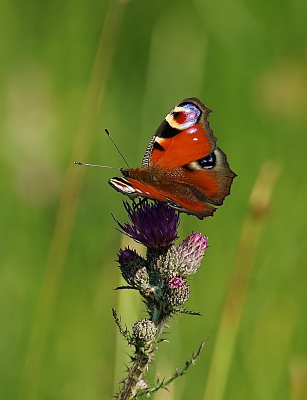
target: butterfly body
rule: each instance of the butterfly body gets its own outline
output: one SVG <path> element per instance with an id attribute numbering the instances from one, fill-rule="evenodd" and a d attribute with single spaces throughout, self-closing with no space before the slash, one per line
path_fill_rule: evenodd
<path id="1" fill-rule="evenodd" d="M 207 108 L 196 98 L 189 98 L 182 101 L 171 110 L 159 127 L 148 146 L 143 159 L 142 168 L 133 169 L 129 168 L 121 170 L 123 177 L 109 179 L 109 184 L 118 191 L 133 198 L 138 196 L 166 202 L 170 206 L 182 212 L 194 215 L 201 219 L 214 213 L 216 206 L 222 205 L 224 198 L 230 194 L 230 187 L 236 174 L 230 170 L 225 153 L 216 146 L 216 140 L 209 125 L 208 116 L 211 111 Z"/>

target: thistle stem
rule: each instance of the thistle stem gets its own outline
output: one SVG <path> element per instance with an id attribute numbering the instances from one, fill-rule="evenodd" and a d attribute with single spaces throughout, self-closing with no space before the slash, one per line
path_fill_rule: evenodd
<path id="1" fill-rule="evenodd" d="M 118 400 L 129 400 L 133 399 L 136 394 L 141 390 L 145 388 L 146 382 L 144 381 L 142 385 L 142 380 L 144 375 L 148 370 L 149 364 L 153 358 L 154 352 L 157 348 L 157 345 L 150 344 L 145 350 L 144 347 L 138 347 L 136 344 L 135 351 L 135 356 L 131 359 L 134 363 L 132 367 L 129 371 L 128 375 L 123 382 L 123 386 L 121 390 L 118 395 Z M 159 322 L 153 321 L 157 327 L 157 334 L 155 339 L 159 340 L 163 332 L 166 320 L 161 321 L 158 317 Z M 160 317 L 160 314 L 156 308 L 155 309 Z"/>
<path id="2" fill-rule="evenodd" d="M 152 357 L 153 353 L 151 349 L 145 352 L 141 349 L 137 349 L 137 353 L 135 359 L 134 365 L 129 371 L 128 375 L 124 381 L 124 385 L 121 390 L 118 396 L 118 400 L 129 400 L 133 398 L 141 388 L 141 381 L 144 374 L 148 369 L 149 363 Z"/>

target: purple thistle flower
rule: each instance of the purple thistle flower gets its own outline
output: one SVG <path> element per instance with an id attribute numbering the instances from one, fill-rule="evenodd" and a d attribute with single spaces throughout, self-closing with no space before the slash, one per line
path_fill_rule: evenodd
<path id="1" fill-rule="evenodd" d="M 185 279 L 178 275 L 171 277 L 166 283 L 165 281 L 164 294 L 164 299 L 167 304 L 172 307 L 177 307 L 181 305 L 188 300 L 189 296 L 189 286 L 186 281 Z"/>
<path id="2" fill-rule="evenodd" d="M 188 236 L 178 248 L 177 251 L 177 256 L 180 261 L 178 267 L 178 271 L 184 276 L 192 275 L 196 273 L 201 263 L 203 257 L 208 246 L 208 238 L 194 231 L 192 234 Z"/>
<path id="3" fill-rule="evenodd" d="M 128 247 L 123 250 L 121 248 L 118 254 L 118 260 L 120 269 L 123 277 L 129 285 L 135 286 L 135 277 L 138 271 L 145 267 L 146 261 L 133 250 Z"/>
<path id="4" fill-rule="evenodd" d="M 177 288 L 176 289 L 180 288 L 181 285 L 182 287 L 182 283 L 183 281 L 181 277 L 176 277 L 176 276 L 172 278 L 171 279 L 169 282 L 169 286 L 173 288 Z"/>
<path id="5" fill-rule="evenodd" d="M 115 220 L 121 229 L 123 233 L 137 242 L 141 243 L 149 248 L 158 249 L 166 248 L 172 245 L 174 241 L 178 238 L 177 234 L 177 230 L 179 223 L 179 214 L 172 208 L 168 207 L 165 203 L 159 202 L 150 203 L 146 200 L 142 200 L 136 207 L 131 207 L 128 202 L 123 202 L 125 208 L 131 223 L 125 223 L 124 225 Z"/>
<path id="6" fill-rule="evenodd" d="M 130 262 L 133 262 L 137 255 L 135 250 L 131 249 L 128 247 L 123 250 L 121 248 L 118 254 L 118 261 L 122 266 L 122 264 L 126 264 Z"/>

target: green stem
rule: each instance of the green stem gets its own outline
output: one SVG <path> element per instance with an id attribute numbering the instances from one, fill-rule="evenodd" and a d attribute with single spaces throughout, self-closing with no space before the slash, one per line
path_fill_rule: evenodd
<path id="1" fill-rule="evenodd" d="M 130 370 L 129 368 L 129 373 L 123 382 L 124 384 L 118 396 L 118 400 L 129 400 L 134 398 L 140 390 L 144 389 L 144 385 L 142 385 L 141 381 L 144 375 L 148 370 L 149 364 L 153 357 L 154 351 L 158 348 L 155 346 L 154 348 L 152 344 L 145 350 L 142 348 L 136 348 L 136 354 L 134 358 L 134 364 Z M 165 319 L 161 321 L 161 312 L 156 308 L 154 308 L 152 320 L 156 324 L 157 328 L 157 334 L 155 340 L 157 340 L 161 337 L 165 324 Z"/>
<path id="2" fill-rule="evenodd" d="M 119 394 L 118 397 L 119 400 L 129 400 L 134 398 L 134 397 L 141 388 L 141 381 L 144 374 L 148 369 L 149 361 L 150 363 L 152 351 L 145 352 L 139 349 L 138 348 L 134 364 L 124 382 L 124 385 Z"/>

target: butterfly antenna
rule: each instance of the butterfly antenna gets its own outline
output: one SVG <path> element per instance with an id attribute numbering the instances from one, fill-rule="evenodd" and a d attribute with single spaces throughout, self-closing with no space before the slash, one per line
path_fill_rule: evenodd
<path id="1" fill-rule="evenodd" d="M 84 163 L 76 161 L 74 161 L 74 164 L 79 165 L 87 166 L 98 167 L 104 168 L 115 169 L 121 170 L 121 168 L 108 166 L 98 165 L 94 164 Z"/>
<path id="2" fill-rule="evenodd" d="M 125 158 L 114 141 L 111 136 L 108 130 L 106 128 L 105 131 L 109 138 L 112 142 L 115 147 L 120 155 L 124 161 L 128 168 L 130 168 L 128 163 L 127 162 Z"/>

